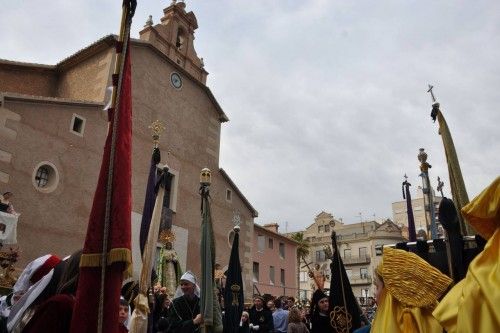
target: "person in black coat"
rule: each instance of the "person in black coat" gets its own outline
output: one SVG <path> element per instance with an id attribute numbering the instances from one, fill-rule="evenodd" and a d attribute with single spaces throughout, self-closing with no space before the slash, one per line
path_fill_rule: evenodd
<path id="1" fill-rule="evenodd" d="M 329 298 L 322 290 L 318 289 L 314 293 L 312 298 L 311 311 L 311 324 L 312 326 L 311 333 L 326 333 L 330 332 L 333 333 L 335 332 L 333 328 L 330 323 L 329 308 Z"/>
<path id="2" fill-rule="evenodd" d="M 249 325 L 251 333 L 256 332 L 269 333 L 274 331 L 274 326 L 273 321 L 272 312 L 264 306 L 264 299 L 259 295 L 255 295 L 253 301 L 254 305 L 249 311 L 249 319 L 250 323 Z"/>
<path id="3" fill-rule="evenodd" d="M 180 278 L 180 288 L 183 295 L 174 299 L 170 308 L 168 319 L 170 326 L 169 331 L 172 333 L 191 333 L 200 331 L 200 325 L 203 324 L 203 318 L 200 312 L 200 304 L 199 289 L 196 284 L 196 279 L 193 273 L 188 271 Z"/>

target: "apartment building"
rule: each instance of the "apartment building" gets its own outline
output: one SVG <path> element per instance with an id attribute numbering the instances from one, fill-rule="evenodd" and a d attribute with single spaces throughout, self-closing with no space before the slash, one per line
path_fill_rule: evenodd
<path id="1" fill-rule="evenodd" d="M 331 233 L 333 229 L 336 233 L 337 245 L 355 296 L 363 301 L 368 297 L 373 297 L 373 283 L 372 276 L 374 270 L 379 263 L 381 257 L 376 257 L 375 248 L 380 245 L 396 243 L 404 240 L 401 229 L 389 219 L 381 223 L 374 221 L 366 221 L 350 224 L 344 223 L 339 219 L 334 218 L 332 214 L 323 211 L 315 217 L 314 222 L 303 231 L 304 237 L 310 243 L 309 254 L 306 260 L 312 270 L 318 267 L 320 272 L 326 278 L 325 289 L 330 287 L 330 261 L 327 257 L 324 250 L 326 246 L 332 247 Z M 308 277 L 308 269 L 302 261 L 299 273 L 300 277 L 300 299 L 309 299 L 315 288 L 314 281 Z"/>
<path id="2" fill-rule="evenodd" d="M 295 297 L 297 293 L 297 247 L 298 243 L 282 234 L 278 232 L 279 225 L 277 223 L 262 225 L 254 224 L 253 251 L 253 294 L 270 294 L 274 296 L 286 295 Z M 245 292 L 245 298 L 251 297 L 251 293 Z"/>

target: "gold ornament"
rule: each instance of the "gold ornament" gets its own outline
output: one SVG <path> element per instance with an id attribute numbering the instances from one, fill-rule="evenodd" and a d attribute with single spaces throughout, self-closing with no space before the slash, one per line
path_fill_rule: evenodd
<path id="1" fill-rule="evenodd" d="M 211 183 L 211 173 L 210 169 L 206 168 L 204 168 L 201 170 L 200 177 L 200 184 L 205 185 L 210 185 Z"/>
<path id="2" fill-rule="evenodd" d="M 232 296 L 232 301 L 231 305 L 238 306 L 239 306 L 238 293 L 239 292 L 241 288 L 240 286 L 235 284 L 231 286 Z"/>
<path id="3" fill-rule="evenodd" d="M 157 146 L 159 142 L 159 137 L 162 131 L 163 132 L 165 129 L 165 127 L 161 121 L 157 120 L 156 120 L 149 126 L 148 126 L 152 131 L 152 136 L 155 146 Z"/>
<path id="4" fill-rule="evenodd" d="M 168 243 L 172 243 L 176 240 L 175 235 L 170 228 L 166 230 L 162 230 L 160 233 L 159 239 L 161 243 L 165 244 Z"/>
<path id="5" fill-rule="evenodd" d="M 332 327 L 338 333 L 348 333 L 352 327 L 352 318 L 351 314 L 347 312 L 345 306 L 335 306 L 333 310 L 330 313 L 330 323 Z"/>

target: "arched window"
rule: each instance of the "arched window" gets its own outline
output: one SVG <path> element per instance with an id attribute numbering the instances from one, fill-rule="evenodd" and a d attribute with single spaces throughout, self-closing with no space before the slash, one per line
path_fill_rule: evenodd
<path id="1" fill-rule="evenodd" d="M 184 47 L 186 39 L 186 35 L 184 29 L 181 27 L 179 27 L 177 31 L 176 44 L 177 49 L 180 50 L 184 49 Z"/>

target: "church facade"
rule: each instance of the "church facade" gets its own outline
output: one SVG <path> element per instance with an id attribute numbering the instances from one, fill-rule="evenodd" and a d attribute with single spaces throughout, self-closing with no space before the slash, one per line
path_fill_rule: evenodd
<path id="1" fill-rule="evenodd" d="M 0 60 L 0 191 L 14 191 L 14 205 L 21 214 L 17 231 L 22 265 L 39 256 L 49 253 L 64 256 L 82 247 L 100 167 L 107 128 L 107 114 L 103 109 L 110 95 L 107 91 L 115 65 L 114 48 L 117 37 L 110 34 L 54 65 L 43 65 Z M 162 121 L 166 129 L 161 135 L 159 145 L 162 152 L 162 163 L 168 164 L 173 181 L 169 200 L 176 239 L 175 244 L 184 268 L 199 274 L 201 267 L 199 250 L 201 230 L 199 183 L 199 171 L 206 166 L 212 170 L 211 196 L 217 259 L 224 267 L 229 259 L 228 233 L 232 230 L 235 214 L 239 217 L 241 230 L 240 251 L 246 290 L 251 290 L 253 222 L 257 212 L 219 164 L 221 126 L 228 118 L 205 83 L 208 74 L 193 48 L 194 32 L 198 27 L 195 15 L 185 10 L 185 3 L 179 2 L 166 7 L 160 24 L 154 25 L 149 21 L 140 33 L 140 39 L 131 39 L 133 124 L 132 176 L 133 244 L 135 273 L 139 271 L 138 233 L 153 145 L 149 126 L 156 120 Z"/>

